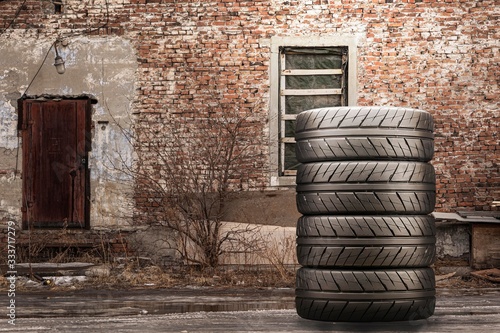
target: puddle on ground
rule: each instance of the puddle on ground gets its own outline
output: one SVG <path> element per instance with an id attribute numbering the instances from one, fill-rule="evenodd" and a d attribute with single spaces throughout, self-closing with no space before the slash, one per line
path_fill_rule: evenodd
<path id="1" fill-rule="evenodd" d="M 259 310 L 274 310 L 295 309 L 295 305 L 294 301 L 289 299 L 268 301 L 258 300 L 240 300 L 236 301 L 196 302 L 192 300 L 185 302 L 169 302 L 157 300 L 143 301 L 128 300 L 124 301 L 115 300 L 85 301 L 80 302 L 74 299 L 60 300 L 56 301 L 48 299 L 42 303 L 25 306 L 20 301 L 19 308 L 18 317 L 74 317 L 97 316 L 151 315 L 194 312 L 225 312 Z"/>
<path id="2" fill-rule="evenodd" d="M 136 308 L 140 307 L 153 314 L 181 313 L 192 312 L 223 312 L 238 311 L 261 310 L 295 309 L 295 303 L 290 301 L 274 302 L 260 302 L 233 302 L 206 304 L 158 304 L 152 305 L 148 303 L 142 304 L 139 306 L 136 304 L 132 305 Z"/>

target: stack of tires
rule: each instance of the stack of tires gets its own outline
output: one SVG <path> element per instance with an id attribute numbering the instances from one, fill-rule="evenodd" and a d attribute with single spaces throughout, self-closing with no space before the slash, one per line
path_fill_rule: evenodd
<path id="1" fill-rule="evenodd" d="M 305 111 L 298 115 L 296 127 L 296 152 L 300 165 L 297 174 L 297 208 L 303 216 L 299 218 L 297 226 L 297 250 L 298 260 L 302 267 L 297 271 L 296 290 L 296 308 L 299 315 L 307 319 L 326 321 L 395 321 L 425 319 L 433 314 L 435 305 L 435 280 L 433 271 L 429 266 L 433 263 L 435 254 L 435 224 L 431 214 L 435 204 L 435 175 L 433 166 L 428 163 L 432 158 L 434 149 L 432 116 L 425 111 L 407 108 L 385 107 L 332 107 Z"/>

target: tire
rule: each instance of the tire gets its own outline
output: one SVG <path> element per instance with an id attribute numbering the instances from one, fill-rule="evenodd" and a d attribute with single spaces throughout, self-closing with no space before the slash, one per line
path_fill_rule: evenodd
<path id="1" fill-rule="evenodd" d="M 433 132 L 434 126 L 432 115 L 422 110 L 392 107 L 331 107 L 304 111 L 297 116 L 295 137 L 296 141 L 296 152 L 297 160 L 302 163 L 324 161 L 369 159 L 374 160 L 407 160 L 427 162 L 432 159 L 434 152 L 434 139 Z"/>
<path id="2" fill-rule="evenodd" d="M 390 187 L 391 184 L 408 183 L 420 183 L 435 184 L 435 171 L 433 166 L 429 163 L 415 162 L 401 162 L 393 161 L 389 162 L 385 161 L 346 161 L 342 162 L 325 162 L 301 164 L 298 168 L 296 178 L 297 185 L 304 184 L 361 183 L 374 184 L 382 183 Z"/>
<path id="3" fill-rule="evenodd" d="M 297 273 L 296 288 L 296 307 L 298 315 L 302 318 L 323 321 L 356 322 L 379 321 L 403 321 L 423 319 L 430 317 L 434 313 L 435 305 L 435 277 L 432 269 L 428 268 L 372 270 L 325 270 L 309 268 L 300 268 Z"/>
<path id="4" fill-rule="evenodd" d="M 436 199 L 434 187 L 429 186 L 425 187 L 420 187 L 424 190 L 402 190 L 394 191 L 380 190 L 364 191 L 348 190 L 342 191 L 300 192 L 296 194 L 297 208 L 300 213 L 306 215 L 321 215 L 328 214 L 335 215 L 356 214 L 389 215 L 393 214 L 412 215 L 426 215 L 431 213 L 434 209 Z"/>
<path id="5" fill-rule="evenodd" d="M 325 162 L 301 164 L 297 172 L 296 201 L 298 211 L 305 215 L 340 214 L 406 214 L 423 215 L 430 214 L 434 209 L 436 199 L 435 190 L 435 173 L 432 164 L 417 162 L 368 162 L 364 161 L 354 162 Z"/>
<path id="6" fill-rule="evenodd" d="M 299 264 L 306 267 L 327 268 L 354 267 L 388 268 L 407 267 L 424 267 L 434 263 L 436 250 L 434 218 L 430 216 L 382 216 L 378 217 L 362 216 L 303 216 L 297 222 L 297 256 Z"/>

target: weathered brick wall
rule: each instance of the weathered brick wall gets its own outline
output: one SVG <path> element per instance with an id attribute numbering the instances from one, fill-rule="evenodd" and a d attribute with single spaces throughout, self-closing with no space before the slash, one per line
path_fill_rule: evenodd
<path id="1" fill-rule="evenodd" d="M 289 36 L 326 35 L 337 33 L 357 33 L 366 36 L 358 49 L 358 104 L 407 106 L 425 109 L 434 115 L 436 123 L 436 153 L 434 161 L 438 177 L 438 210 L 447 211 L 463 207 L 488 210 L 491 201 L 500 198 L 500 184 L 499 157 L 500 153 L 498 89 L 499 37 L 499 8 L 496 1 L 440 0 L 409 1 L 385 0 L 307 0 L 217 1 L 141 0 L 97 1 L 76 1 L 68 0 L 62 14 L 48 14 L 47 9 L 39 9 L 39 1 L 26 1 L 26 7 L 16 19 L 12 27 L 33 29 L 40 34 L 66 34 L 79 33 L 121 35 L 134 41 L 138 52 L 137 95 L 134 112 L 137 116 L 139 126 L 158 126 L 158 135 L 168 133 L 168 126 L 160 126 L 169 119 L 198 119 L 196 115 L 207 111 L 207 105 L 221 103 L 242 111 L 251 111 L 256 118 L 261 120 L 262 126 L 255 134 L 262 144 L 262 156 L 252 166 L 251 187 L 260 188 L 268 184 L 269 168 L 267 153 L 269 92 L 269 38 L 276 35 Z M 22 1 L 0 1 L 0 27 L 6 27 Z M 139 154 L 148 160 L 153 153 L 145 143 L 139 147 Z"/>
<path id="2" fill-rule="evenodd" d="M 419 4 L 388 5 L 372 8 L 369 14 L 379 13 L 378 18 L 368 19 L 366 48 L 360 48 L 360 104 L 377 104 L 406 105 L 430 111 L 435 116 L 436 152 L 433 162 L 437 170 L 438 196 L 437 210 L 453 210 L 465 207 L 469 209 L 488 210 L 493 199 L 500 197 L 500 148 L 499 125 L 500 119 L 498 77 L 499 46 L 498 18 L 500 14 L 493 1 L 426 1 Z"/>

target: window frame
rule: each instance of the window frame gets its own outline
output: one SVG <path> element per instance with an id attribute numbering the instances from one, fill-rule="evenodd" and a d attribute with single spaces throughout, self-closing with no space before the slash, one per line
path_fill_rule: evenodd
<path id="1" fill-rule="evenodd" d="M 335 34 L 337 35 L 321 36 L 289 37 L 275 36 L 271 38 L 270 79 L 270 109 L 269 113 L 270 155 L 271 174 L 270 181 L 270 186 L 291 186 L 295 185 L 295 175 L 280 175 L 280 165 L 284 157 L 280 155 L 280 147 L 281 143 L 280 132 L 280 122 L 287 120 L 287 117 L 281 118 L 280 101 L 280 87 L 286 75 L 281 75 L 280 71 L 281 65 L 281 53 L 280 49 L 284 47 L 306 47 L 310 48 L 331 47 L 348 47 L 347 86 L 347 105 L 353 106 L 357 104 L 357 35 L 351 35 Z"/>

